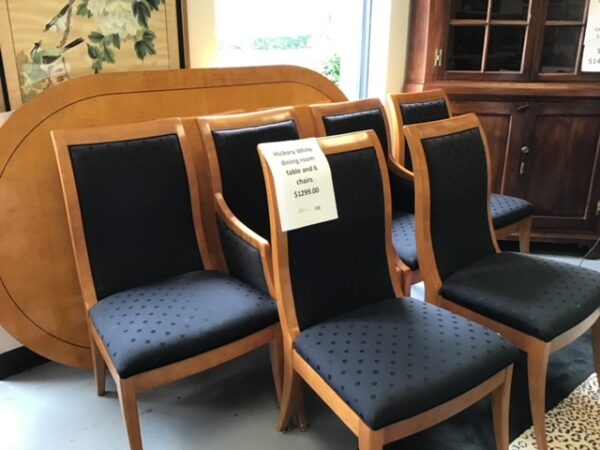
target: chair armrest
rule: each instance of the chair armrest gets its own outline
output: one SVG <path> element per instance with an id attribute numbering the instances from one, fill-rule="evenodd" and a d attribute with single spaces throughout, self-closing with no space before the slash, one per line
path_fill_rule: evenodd
<path id="1" fill-rule="evenodd" d="M 413 173 L 390 158 L 387 159 L 393 207 L 394 211 L 402 211 L 414 214 L 415 209 L 414 188 L 414 177 Z"/>
<path id="2" fill-rule="evenodd" d="M 388 165 L 389 171 L 398 176 L 410 182 L 414 182 L 414 173 L 410 171 L 403 166 L 399 164 L 389 157 L 387 161 Z"/>
<path id="3" fill-rule="evenodd" d="M 272 263 L 271 248 L 269 242 L 249 228 L 237 218 L 228 206 L 221 193 L 215 193 L 215 206 L 222 251 L 231 275 L 251 285 L 273 297 L 274 295 L 272 273 Z"/>
<path id="4" fill-rule="evenodd" d="M 396 276 L 400 283 L 402 291 L 402 296 L 410 297 L 410 293 L 412 282 L 412 273 L 410 268 L 395 254 L 393 259 L 394 267 L 394 271 Z"/>

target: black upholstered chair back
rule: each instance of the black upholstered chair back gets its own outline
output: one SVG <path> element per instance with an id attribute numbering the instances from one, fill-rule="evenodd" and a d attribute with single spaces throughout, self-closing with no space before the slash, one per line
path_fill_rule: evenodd
<path id="1" fill-rule="evenodd" d="M 408 125 L 429 122 L 446 119 L 450 117 L 447 104 L 445 98 L 441 98 L 432 100 L 412 103 L 406 103 L 399 105 L 400 112 L 402 116 L 403 125 Z M 410 151 L 405 151 L 404 156 L 405 156 L 404 165 L 407 169 L 412 170 L 413 166 Z M 408 150 L 408 147 L 405 140 L 405 148 Z"/>
<path id="2" fill-rule="evenodd" d="M 188 179 L 178 136 L 171 134 L 142 139 L 83 145 L 72 145 L 67 148 L 72 164 L 93 280 L 98 300 L 114 293 L 178 274 L 202 269 L 203 265 L 198 245 L 191 206 Z"/>
<path id="3" fill-rule="evenodd" d="M 472 115 L 471 128 L 443 135 L 421 139 L 426 167 L 428 173 L 430 202 L 423 201 L 423 205 L 429 204 L 430 231 L 437 268 L 442 281 L 459 269 L 485 256 L 496 253 L 495 241 L 491 232 L 488 205 L 489 187 L 486 148 L 476 117 Z M 418 164 L 415 152 L 420 150 L 413 145 L 410 150 L 413 155 L 413 161 Z M 435 130 L 436 124 L 424 124 L 419 127 L 431 127 Z M 417 191 L 419 201 L 426 193 Z M 423 172 L 421 168 L 415 166 L 415 174 Z M 446 120 L 447 125 L 460 118 Z M 423 226 L 420 222 L 417 214 L 417 226 Z"/>
<path id="4" fill-rule="evenodd" d="M 386 254 L 386 216 L 383 183 L 375 148 L 368 147 L 353 151 L 328 155 L 335 192 L 338 215 L 338 219 L 287 232 L 290 275 L 297 320 L 301 329 L 375 301 L 395 297 Z"/>
<path id="5" fill-rule="evenodd" d="M 382 108 L 371 108 L 365 110 L 339 114 L 323 116 L 323 122 L 327 136 L 331 136 L 341 134 L 372 129 L 376 134 L 386 155 L 388 154 L 389 147 L 387 131 L 385 114 Z"/>
<path id="6" fill-rule="evenodd" d="M 233 129 L 213 130 L 212 135 L 218 158 L 223 196 L 229 207 L 239 220 L 266 240 L 270 242 L 270 231 L 268 209 L 265 186 L 257 150 L 257 144 L 278 141 L 294 140 L 300 137 L 294 120 L 286 120 L 285 122 Z"/>

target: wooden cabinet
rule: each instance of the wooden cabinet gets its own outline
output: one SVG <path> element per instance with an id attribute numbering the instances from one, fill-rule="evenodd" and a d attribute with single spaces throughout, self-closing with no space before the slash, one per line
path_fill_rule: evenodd
<path id="1" fill-rule="evenodd" d="M 534 235 L 539 239 L 543 238 L 555 241 L 585 242 L 596 239 L 600 231 L 599 211 L 600 191 L 600 101 L 518 101 L 514 102 L 490 101 L 453 101 L 452 106 L 453 115 L 471 112 L 477 113 L 485 130 L 491 154 L 492 176 L 492 191 L 525 198 L 535 205 Z"/>
<path id="2" fill-rule="evenodd" d="M 448 94 L 453 114 L 476 112 L 485 129 L 491 153 L 492 191 L 526 198 L 534 204 L 533 239 L 563 242 L 592 243 L 600 236 L 600 73 L 582 73 L 581 66 L 583 55 L 582 46 L 589 0 L 413 0 L 412 5 L 407 78 L 405 89 L 411 91 L 442 87 Z"/>

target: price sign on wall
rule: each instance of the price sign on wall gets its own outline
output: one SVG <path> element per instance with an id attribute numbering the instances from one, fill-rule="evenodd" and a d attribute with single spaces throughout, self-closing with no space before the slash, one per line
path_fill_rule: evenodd
<path id="1" fill-rule="evenodd" d="M 590 0 L 588 14 L 582 59 L 582 72 L 600 72 L 600 0 Z"/>
<path id="2" fill-rule="evenodd" d="M 259 144 L 258 148 L 269 166 L 272 174 L 279 212 L 279 216 L 283 231 L 291 230 L 339 218 L 338 217 L 334 189 L 329 164 L 316 139 L 311 138 L 299 140 Z"/>

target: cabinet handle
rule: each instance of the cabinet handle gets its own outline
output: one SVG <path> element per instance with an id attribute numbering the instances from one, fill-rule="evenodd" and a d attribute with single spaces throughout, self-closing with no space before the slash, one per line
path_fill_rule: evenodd
<path id="1" fill-rule="evenodd" d="M 521 148 L 521 152 L 524 154 L 528 154 L 530 152 L 530 148 L 528 146 L 524 146 Z"/>
<path id="2" fill-rule="evenodd" d="M 530 108 L 530 104 L 526 102 L 522 104 L 517 106 L 515 110 L 519 112 L 524 111 Z"/>
<path id="3" fill-rule="evenodd" d="M 519 174 L 522 175 L 524 174 L 525 166 L 525 162 L 521 162 L 519 170 Z"/>

